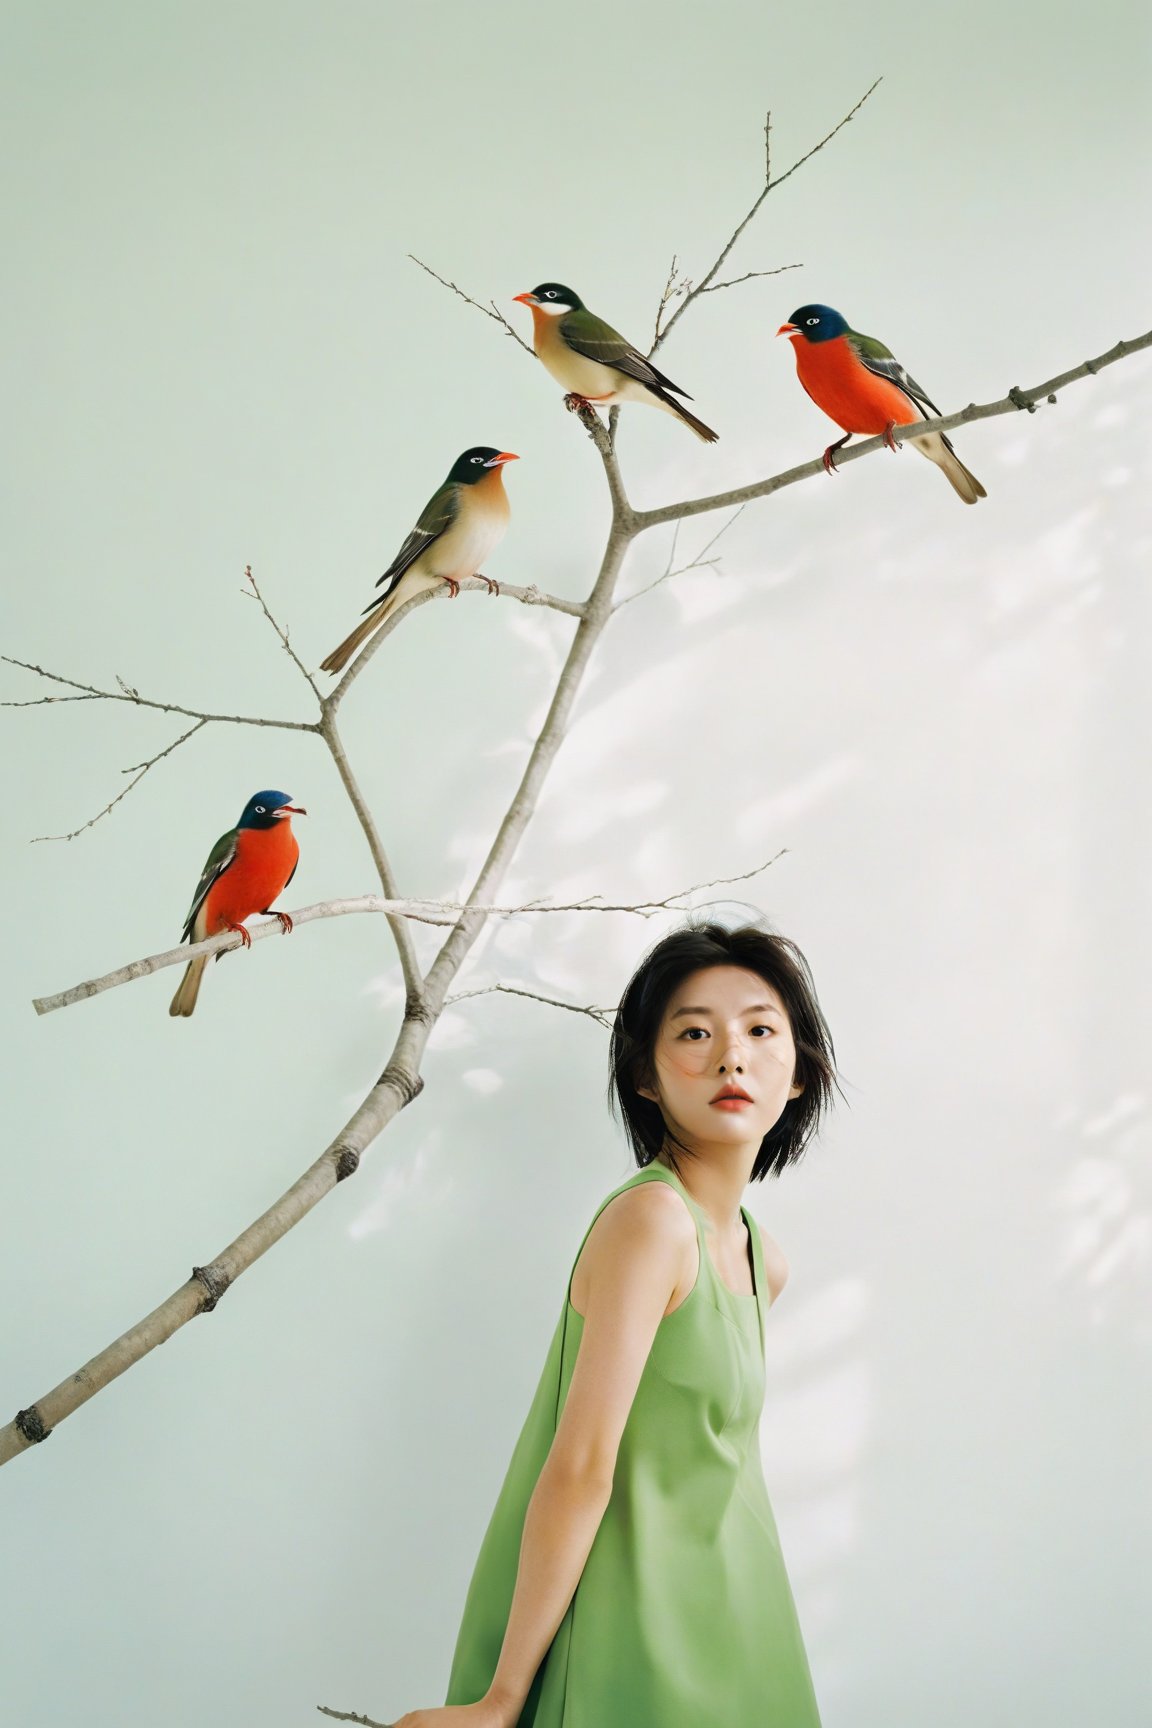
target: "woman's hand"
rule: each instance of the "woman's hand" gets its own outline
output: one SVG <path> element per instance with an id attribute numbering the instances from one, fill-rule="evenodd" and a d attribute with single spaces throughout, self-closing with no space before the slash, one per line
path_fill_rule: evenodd
<path id="1" fill-rule="evenodd" d="M 485 1698 L 475 1703 L 461 1706 L 444 1706 L 407 1712 L 393 1724 L 390 1728 L 514 1728 L 520 1711 L 510 1713 L 508 1707 L 491 1698 Z"/>

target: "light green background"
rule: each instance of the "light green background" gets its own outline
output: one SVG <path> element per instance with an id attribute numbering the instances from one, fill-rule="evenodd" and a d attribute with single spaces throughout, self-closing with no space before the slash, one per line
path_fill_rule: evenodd
<path id="1" fill-rule="evenodd" d="M 620 447 L 633 497 L 644 505 L 740 483 L 817 454 L 830 435 L 772 332 L 798 302 L 824 298 L 892 346 L 945 408 L 1037 382 L 1148 326 L 1144 195 L 1149 42 L 1136 5 L 525 5 L 9 6 L 4 17 L 6 650 L 71 674 L 209 707 L 307 716 L 306 692 L 239 583 L 249 560 L 311 665 L 346 632 L 430 489 L 468 442 L 515 448 L 512 528 L 491 573 L 579 597 L 588 587 L 607 518 L 597 460 L 541 368 L 405 260 L 408 251 L 502 306 L 545 276 L 568 281 L 627 334 L 645 340 L 672 252 L 697 277 L 758 188 L 766 105 L 779 166 L 808 148 L 882 72 L 886 82 L 843 137 L 779 192 L 732 260 L 733 273 L 801 260 L 804 270 L 705 299 L 667 345 L 664 361 L 723 439 L 709 450 L 661 415 L 626 411 Z M 956 441 L 990 495 L 969 511 L 916 455 L 878 456 L 749 508 L 721 544 L 724 573 L 686 576 L 626 610 L 606 638 L 507 892 L 640 898 L 748 868 L 785 846 L 757 901 L 810 954 L 852 1100 L 787 1181 L 747 1195 L 793 1266 L 770 1329 L 763 1454 L 827 1728 L 1137 1727 L 1146 1698 L 1150 1276 L 1147 376 L 1141 357 L 1071 389 L 1054 409 L 966 430 Z M 603 1106 L 606 1037 L 590 1021 L 489 997 L 447 1015 L 426 1060 L 426 1091 L 344 1185 L 226 1298 L 2 1475 L 0 1685 L 6 1717 L 32 1728 L 303 1724 L 320 1701 L 386 1718 L 441 1700 L 465 1584 L 592 1210 L 630 1168 Z M 323 748 L 305 737 L 216 728 L 161 765 L 115 814 L 69 845 L 27 845 L 90 817 L 180 725 L 91 703 L 4 713 L 6 1156 L 0 1223 L 0 1376 L 6 1417 L 81 1364 L 222 1247 L 315 1157 L 380 1070 L 397 1020 L 396 970 L 381 922 L 319 924 L 212 969 L 194 1022 L 167 1019 L 173 973 L 37 1022 L 28 1001 L 173 941 L 204 854 L 256 786 L 281 786 L 310 809 L 291 905 L 373 887 L 369 861 Z M 520 773 L 571 623 L 473 594 L 419 611 L 385 647 L 345 707 L 345 730 L 405 888 L 460 891 Z M 609 1003 L 658 923 L 544 918 L 491 930 L 468 974 Z M 668 537 L 649 536 L 624 573 L 635 587 L 662 569 Z M 6 695 L 40 695 L 34 680 L 5 668 Z M 681 537 L 690 553 L 720 524 L 705 518 Z"/>

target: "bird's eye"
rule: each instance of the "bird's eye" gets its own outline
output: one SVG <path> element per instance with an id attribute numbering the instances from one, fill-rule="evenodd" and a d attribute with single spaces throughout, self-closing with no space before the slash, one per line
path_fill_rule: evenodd
<path id="1" fill-rule="evenodd" d="M 805 323 L 809 326 L 813 326 L 821 322 L 818 316 L 808 317 Z"/>
<path id="2" fill-rule="evenodd" d="M 470 459 L 473 464 L 482 464 L 484 459 L 479 456 L 475 456 Z"/>
<path id="3" fill-rule="evenodd" d="M 548 289 L 545 296 L 550 299 L 555 299 L 558 297 L 556 291 L 552 289 Z"/>
<path id="4" fill-rule="evenodd" d="M 266 808 L 262 805 L 255 805 L 255 814 L 262 814 L 266 813 Z"/>

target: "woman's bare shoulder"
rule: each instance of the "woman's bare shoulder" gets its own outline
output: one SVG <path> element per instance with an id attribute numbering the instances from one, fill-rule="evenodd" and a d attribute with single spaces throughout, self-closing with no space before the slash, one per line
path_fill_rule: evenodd
<path id="1" fill-rule="evenodd" d="M 582 1313 L 592 1286 L 610 1269 L 619 1268 L 623 1260 L 652 1259 L 658 1263 L 671 1252 L 674 1258 L 682 1257 L 696 1241 L 695 1223 L 682 1197 L 661 1179 L 633 1185 L 606 1202 L 590 1229 L 572 1276 L 571 1302 Z"/>
<path id="2" fill-rule="evenodd" d="M 763 1226 L 758 1224 L 762 1243 L 766 1278 L 772 1302 L 774 1302 L 787 1281 L 789 1273 L 789 1262 L 778 1242 Z"/>

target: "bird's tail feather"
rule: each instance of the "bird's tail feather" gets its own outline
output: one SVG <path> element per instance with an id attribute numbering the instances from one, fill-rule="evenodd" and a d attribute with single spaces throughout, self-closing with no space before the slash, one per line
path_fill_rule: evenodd
<path id="1" fill-rule="evenodd" d="M 169 1012 L 172 1017 L 191 1017 L 195 1007 L 208 956 L 201 955 L 194 958 L 187 965 L 183 977 L 170 1005 Z"/>
<path id="2" fill-rule="evenodd" d="M 987 496 L 984 486 L 959 459 L 949 439 L 943 434 L 934 434 L 922 439 L 912 440 L 916 448 L 930 460 L 940 467 L 960 498 L 969 505 Z"/>
<path id="3" fill-rule="evenodd" d="M 651 391 L 663 405 L 687 424 L 702 440 L 709 443 L 718 441 L 719 435 L 663 389 Z"/>
<path id="4" fill-rule="evenodd" d="M 320 669 L 335 674 L 340 672 L 358 649 L 380 626 L 391 610 L 390 599 L 376 604 L 372 611 L 322 663 Z"/>

